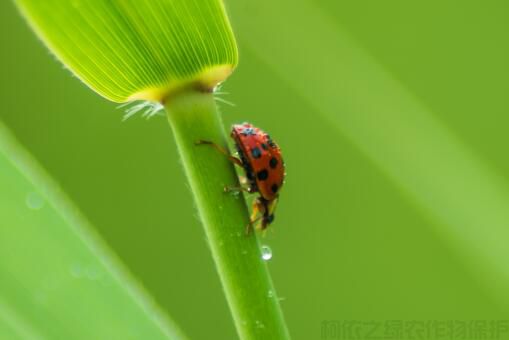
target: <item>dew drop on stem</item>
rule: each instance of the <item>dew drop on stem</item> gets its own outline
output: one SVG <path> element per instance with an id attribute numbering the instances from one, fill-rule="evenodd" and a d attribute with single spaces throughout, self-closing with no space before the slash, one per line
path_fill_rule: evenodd
<path id="1" fill-rule="evenodd" d="M 262 259 L 266 261 L 270 260 L 272 257 L 272 251 L 270 247 L 266 245 L 262 245 L 261 248 Z"/>
<path id="2" fill-rule="evenodd" d="M 34 192 L 29 192 L 26 197 L 25 202 L 28 208 L 32 210 L 40 210 L 44 205 L 44 200 L 38 193 Z"/>

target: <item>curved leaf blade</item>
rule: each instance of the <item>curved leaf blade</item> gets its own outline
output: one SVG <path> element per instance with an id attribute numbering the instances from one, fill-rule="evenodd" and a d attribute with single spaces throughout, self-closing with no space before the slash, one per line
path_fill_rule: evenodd
<path id="1" fill-rule="evenodd" d="M 51 0 L 17 0 L 18 5 L 38 35 L 65 65 L 97 93 L 115 102 L 123 102 L 138 99 L 160 101 L 181 88 L 189 86 L 210 89 L 228 77 L 237 63 L 237 46 L 221 0 L 153 0 L 149 1 L 131 0 L 75 0 L 71 1 Z"/>
<path id="2" fill-rule="evenodd" d="M 181 331 L 163 315 L 94 233 L 90 225 L 31 157 L 17 143 L 0 122 L 0 323 L 0 335 L 17 338 L 106 339 L 131 339 L 135 338 L 158 339 L 183 339 Z"/>

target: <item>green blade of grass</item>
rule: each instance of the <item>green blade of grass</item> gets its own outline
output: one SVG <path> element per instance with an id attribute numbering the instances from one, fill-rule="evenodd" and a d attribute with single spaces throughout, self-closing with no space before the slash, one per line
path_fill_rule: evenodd
<path id="1" fill-rule="evenodd" d="M 0 122 L 0 326 L 0 338 L 5 339 L 42 339 L 184 339 L 182 333 L 155 305 L 94 233 L 90 225 L 55 184 L 13 138 Z"/>
<path id="2" fill-rule="evenodd" d="M 399 187 L 404 190 L 434 223 L 437 232 L 452 248 L 456 249 L 470 269 L 497 301 L 508 302 L 509 269 L 505 260 L 509 257 L 509 187 L 507 181 L 489 167 L 436 118 L 423 104 L 374 59 L 353 41 L 320 9 L 319 4 L 305 1 L 296 5 L 290 0 L 273 1 L 269 0 L 252 1 L 238 0 L 229 3 L 236 24 L 244 34 L 238 38 L 270 67 L 304 99 L 355 145 Z M 285 14 L 286 25 L 280 25 L 280 17 Z"/>

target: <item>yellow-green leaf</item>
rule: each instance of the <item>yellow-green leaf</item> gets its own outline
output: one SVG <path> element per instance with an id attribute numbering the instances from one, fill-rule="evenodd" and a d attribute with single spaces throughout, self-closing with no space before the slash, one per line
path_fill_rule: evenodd
<path id="1" fill-rule="evenodd" d="M 93 90 L 110 100 L 117 102 L 124 102 L 138 99 L 156 101 L 163 101 L 174 92 L 186 87 L 197 87 L 209 90 L 227 78 L 237 64 L 237 48 L 222 0 L 28 0 L 16 0 L 23 13 L 39 36 L 63 63 Z"/>

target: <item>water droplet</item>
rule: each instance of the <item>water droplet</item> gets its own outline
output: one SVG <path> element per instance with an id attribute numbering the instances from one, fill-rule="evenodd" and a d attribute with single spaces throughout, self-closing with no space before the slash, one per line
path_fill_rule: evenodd
<path id="1" fill-rule="evenodd" d="M 81 278 L 83 274 L 83 271 L 80 265 L 78 264 L 73 264 L 70 270 L 71 275 L 75 278 Z"/>
<path id="2" fill-rule="evenodd" d="M 266 328 L 265 327 L 265 325 L 258 320 L 255 321 L 255 326 L 260 329 Z"/>
<path id="3" fill-rule="evenodd" d="M 268 298 L 273 298 L 274 296 L 274 294 L 272 290 L 269 290 L 267 296 L 268 294 Z"/>
<path id="4" fill-rule="evenodd" d="M 270 247 L 265 245 L 264 244 L 261 248 L 262 258 L 263 260 L 267 261 L 271 259 L 272 257 L 272 251 Z"/>
<path id="5" fill-rule="evenodd" d="M 38 193 L 34 192 L 31 192 L 27 194 L 26 199 L 26 204 L 29 209 L 36 210 L 40 210 L 44 205 L 44 200 Z"/>
<path id="6" fill-rule="evenodd" d="M 245 248 L 244 250 L 243 248 L 242 253 L 244 255 L 248 254 L 248 252 Z"/>
<path id="7" fill-rule="evenodd" d="M 101 274 L 98 269 L 92 267 L 88 267 L 86 271 L 86 277 L 91 280 L 96 281 L 94 280 L 99 280 L 101 276 Z"/>

